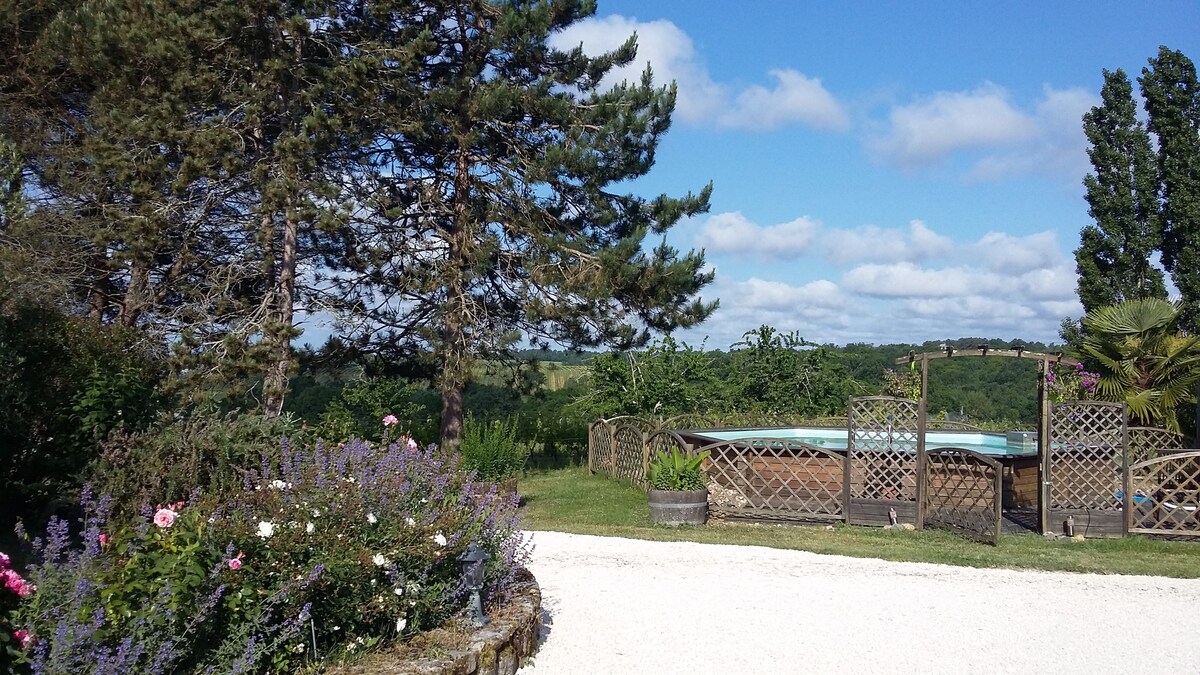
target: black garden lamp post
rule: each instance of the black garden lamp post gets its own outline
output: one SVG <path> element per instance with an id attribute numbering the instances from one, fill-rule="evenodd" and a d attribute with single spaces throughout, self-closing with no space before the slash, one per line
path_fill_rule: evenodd
<path id="1" fill-rule="evenodd" d="M 480 593 L 483 589 L 484 579 L 485 563 L 490 557 L 477 543 L 472 542 L 457 559 L 462 565 L 464 583 L 471 594 L 470 599 L 470 618 L 474 626 L 483 626 L 488 624 L 490 620 L 483 613 Z"/>

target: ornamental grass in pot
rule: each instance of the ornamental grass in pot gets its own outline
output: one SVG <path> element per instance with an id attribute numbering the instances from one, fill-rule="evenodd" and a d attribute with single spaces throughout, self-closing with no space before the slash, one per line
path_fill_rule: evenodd
<path id="1" fill-rule="evenodd" d="M 703 479 L 703 464 L 708 455 L 708 451 L 692 456 L 686 455 L 677 448 L 672 448 L 670 452 L 658 452 L 647 467 L 648 497 L 651 520 L 657 524 L 670 525 L 692 524 L 701 525 L 706 522 L 708 492 Z"/>

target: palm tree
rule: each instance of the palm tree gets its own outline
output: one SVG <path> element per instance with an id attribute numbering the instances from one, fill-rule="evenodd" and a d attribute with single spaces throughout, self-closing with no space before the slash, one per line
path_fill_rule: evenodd
<path id="1" fill-rule="evenodd" d="M 1097 391 L 1101 399 L 1127 403 L 1132 420 L 1139 424 L 1166 428 L 1178 432 L 1179 424 L 1177 412 L 1182 405 L 1195 402 L 1195 385 L 1200 375 L 1200 336 L 1190 336 L 1177 331 L 1180 305 L 1157 298 L 1139 298 L 1096 309 L 1083 319 L 1084 335 L 1081 352 L 1098 364 L 1100 376 Z"/>

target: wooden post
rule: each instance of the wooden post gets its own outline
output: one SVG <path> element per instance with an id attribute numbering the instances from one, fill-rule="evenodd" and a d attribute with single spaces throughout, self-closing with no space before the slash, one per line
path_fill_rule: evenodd
<path id="1" fill-rule="evenodd" d="M 617 441 L 616 434 L 619 427 L 618 426 L 610 427 L 612 432 L 610 437 L 611 439 L 609 457 L 609 470 L 608 475 L 611 477 L 615 477 L 619 475 L 617 468 Z"/>
<path id="2" fill-rule="evenodd" d="M 843 502 L 842 507 L 844 522 L 851 525 L 851 476 L 852 466 L 851 457 L 854 447 L 855 401 L 851 398 L 848 405 L 847 426 L 847 445 L 843 469 Z"/>
<path id="3" fill-rule="evenodd" d="M 649 462 L 650 460 L 650 450 L 648 442 L 648 435 L 644 431 L 642 434 L 643 458 L 643 471 L 642 475 L 643 483 L 646 483 Z"/>
<path id="4" fill-rule="evenodd" d="M 595 445 L 594 430 L 596 423 L 594 423 L 588 427 L 588 466 L 589 474 L 595 474 L 594 461 Z"/>
<path id="5" fill-rule="evenodd" d="M 1046 388 L 1046 379 L 1053 366 L 1053 361 L 1039 360 L 1038 372 L 1039 376 L 1038 391 L 1038 441 L 1040 468 L 1039 473 L 1039 495 L 1038 504 L 1040 533 L 1050 532 L 1049 514 L 1050 508 L 1051 463 L 1050 458 L 1051 447 L 1050 430 L 1050 423 L 1051 407 Z"/>
<path id="6" fill-rule="evenodd" d="M 1123 506 L 1124 516 L 1122 524 L 1122 536 L 1127 538 L 1131 526 L 1133 503 L 1131 492 L 1131 480 L 1128 453 L 1128 405 L 1123 403 L 1122 410 L 1121 451 L 1122 479 Z"/>
<path id="7" fill-rule="evenodd" d="M 916 529 L 923 529 L 926 515 L 926 503 L 928 487 L 927 482 L 927 460 L 926 439 L 927 417 L 928 369 L 928 358 L 921 358 L 921 375 L 920 398 L 918 402 L 917 449 L 916 484 Z"/>

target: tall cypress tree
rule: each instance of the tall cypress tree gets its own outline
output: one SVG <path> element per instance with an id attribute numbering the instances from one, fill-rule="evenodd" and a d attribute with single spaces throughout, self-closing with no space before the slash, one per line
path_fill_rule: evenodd
<path id="1" fill-rule="evenodd" d="M 1094 171 L 1084 179 L 1089 212 L 1095 223 L 1082 229 L 1080 246 L 1075 252 L 1079 277 L 1078 294 L 1086 312 L 1137 297 L 1166 297 L 1162 271 L 1152 264 L 1151 256 L 1160 244 L 1156 165 L 1148 133 L 1137 117 L 1131 82 L 1119 68 L 1116 72 L 1105 71 L 1100 104 L 1084 115 L 1084 130 L 1090 143 L 1089 154 Z"/>
<path id="2" fill-rule="evenodd" d="M 640 81 L 603 90 L 599 83 L 612 68 L 631 62 L 636 52 L 633 38 L 612 53 L 589 59 L 580 48 L 562 52 L 546 45 L 549 35 L 594 13 L 594 3 L 577 0 L 490 2 L 486 0 L 441 0 L 422 3 L 399 21 L 378 21 L 381 47 L 398 47 L 397 27 L 418 29 L 423 50 L 413 77 L 385 101 L 392 123 L 376 157 L 377 169 L 361 199 L 366 214 L 355 222 L 348 266 L 356 272 L 327 279 L 345 318 L 362 322 L 358 343 L 368 349 L 428 355 L 442 399 L 441 442 L 455 448 L 462 432 L 462 395 L 474 366 L 482 359 L 509 358 L 516 336 L 577 346 L 605 344 L 623 347 L 644 343 L 651 333 L 702 322 L 716 306 L 698 301 L 696 295 L 712 279 L 699 252 L 680 253 L 664 241 L 647 250 L 646 237 L 663 234 L 682 217 L 707 211 L 710 188 L 676 199 L 665 195 L 649 200 L 620 191 L 620 183 L 649 172 L 660 137 L 667 131 L 675 100 L 675 87 L 655 88 L 648 71 Z"/>
<path id="3" fill-rule="evenodd" d="M 1158 139 L 1159 196 L 1161 200 L 1162 260 L 1182 298 L 1181 325 L 1194 333 L 1200 329 L 1200 85 L 1194 64 L 1181 52 L 1161 47 L 1158 54 L 1143 71 L 1139 79 L 1149 119 L 1148 126 Z"/>

